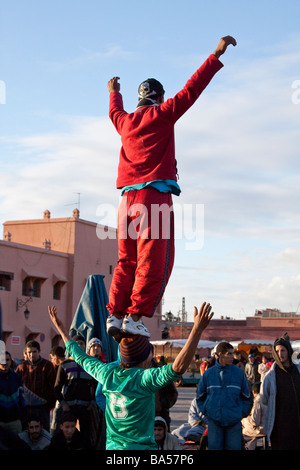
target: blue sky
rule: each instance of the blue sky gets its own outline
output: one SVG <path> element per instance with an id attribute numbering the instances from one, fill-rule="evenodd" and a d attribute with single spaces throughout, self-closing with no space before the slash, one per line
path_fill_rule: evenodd
<path id="1" fill-rule="evenodd" d="M 188 314 L 191 319 L 194 304 L 198 305 L 204 300 L 212 302 L 216 317 L 224 314 L 238 319 L 253 314 L 256 309 L 275 307 L 285 311 L 300 311 L 299 187 L 300 59 L 299 1 L 208 1 L 195 0 L 138 2 L 134 0 L 109 2 L 93 0 L 66 0 L 46 2 L 16 0 L 9 2 L 0 1 L 0 162 L 0 224 L 7 220 L 41 218 L 44 210 L 49 208 L 52 217 L 69 217 L 80 192 L 80 212 L 83 219 L 101 223 L 103 205 L 112 208 L 109 223 L 114 226 L 119 194 L 115 187 L 120 140 L 107 116 L 108 102 L 107 82 L 113 75 L 119 75 L 126 111 L 135 109 L 139 82 L 153 75 L 165 85 L 166 97 L 173 96 L 215 48 L 221 36 L 231 34 L 239 44 L 220 58 L 224 65 L 192 109 L 176 125 L 177 156 L 182 194 L 173 200 L 179 209 L 175 267 L 164 297 L 163 311 L 172 310 L 176 315 L 181 306 L 181 298 L 185 297 Z M 187 206 L 204 208 L 204 218 L 184 219 L 184 227 L 191 227 L 191 233 L 182 235 L 182 209 Z M 193 228 L 199 230 L 200 246 L 196 249 L 187 244 L 196 236 Z"/>

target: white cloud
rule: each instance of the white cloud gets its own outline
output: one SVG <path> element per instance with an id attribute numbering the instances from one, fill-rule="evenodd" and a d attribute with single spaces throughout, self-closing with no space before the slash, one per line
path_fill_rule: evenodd
<path id="1" fill-rule="evenodd" d="M 119 44 L 108 44 L 105 50 L 97 51 L 93 51 L 85 48 L 81 48 L 80 53 L 76 57 L 68 58 L 61 62 L 47 61 L 45 65 L 46 65 L 52 69 L 58 70 L 59 69 L 65 69 L 71 67 L 81 67 L 88 64 L 95 64 L 110 60 L 129 60 L 133 57 L 133 53 L 123 48 L 123 46 Z"/>
<path id="2" fill-rule="evenodd" d="M 64 216 L 67 210 L 66 205 L 77 200 L 73 193 L 81 193 L 82 217 L 91 220 L 95 220 L 97 207 L 102 201 L 117 202 L 117 191 L 113 190 L 116 178 L 116 171 L 119 149 L 119 141 L 108 119 L 82 118 L 78 119 L 71 118 L 69 122 L 71 128 L 69 132 L 49 134 L 19 138 L 16 143 L 19 152 L 27 156 L 25 166 L 15 168 L 14 165 L 1 174 L 1 193 L 2 199 L 1 208 L 2 218 L 11 216 L 21 218 L 39 218 L 46 207 L 53 212 L 54 217 Z"/>

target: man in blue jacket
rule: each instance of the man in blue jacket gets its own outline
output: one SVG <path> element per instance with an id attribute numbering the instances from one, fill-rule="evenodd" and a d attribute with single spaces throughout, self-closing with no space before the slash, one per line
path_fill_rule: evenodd
<path id="1" fill-rule="evenodd" d="M 208 450 L 241 450 L 242 436 L 241 419 L 249 414 L 252 404 L 251 395 L 245 374 L 242 370 L 233 364 L 234 354 L 233 346 L 227 342 L 220 342 L 215 350 L 218 358 L 214 366 L 206 370 L 200 378 L 197 393 L 197 400 L 200 411 L 208 418 Z"/>

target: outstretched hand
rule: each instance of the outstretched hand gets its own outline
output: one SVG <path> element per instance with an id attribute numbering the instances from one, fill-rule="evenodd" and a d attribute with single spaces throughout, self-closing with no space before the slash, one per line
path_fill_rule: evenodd
<path id="1" fill-rule="evenodd" d="M 120 90 L 120 83 L 117 81 L 121 78 L 117 77 L 114 77 L 110 79 L 107 85 L 109 93 L 116 91 L 119 92 Z"/>
<path id="2" fill-rule="evenodd" d="M 198 331 L 202 331 L 206 328 L 214 314 L 214 312 L 211 313 L 212 307 L 209 303 L 204 302 L 201 307 L 198 313 L 198 310 L 196 306 L 194 308 L 194 326 L 197 330 Z"/>
<path id="3" fill-rule="evenodd" d="M 231 36 L 226 36 L 222 38 L 221 38 L 219 42 L 217 47 L 213 53 L 218 59 L 222 54 L 224 54 L 226 50 L 229 45 L 233 45 L 234 47 L 237 45 L 237 41 Z"/>
<path id="4" fill-rule="evenodd" d="M 70 340 L 71 339 L 67 332 L 63 323 L 58 317 L 57 311 L 55 306 L 49 307 L 51 306 L 48 306 L 48 310 L 50 318 L 53 324 L 57 330 L 60 334 L 64 342 L 66 342 Z"/>
<path id="5" fill-rule="evenodd" d="M 194 307 L 194 325 L 184 346 L 177 356 L 172 366 L 173 371 L 181 376 L 187 369 L 192 360 L 202 333 L 209 323 L 213 315 L 211 312 L 212 306 L 208 303 L 204 302 L 201 307 L 199 311 L 198 311 L 197 307 Z"/>

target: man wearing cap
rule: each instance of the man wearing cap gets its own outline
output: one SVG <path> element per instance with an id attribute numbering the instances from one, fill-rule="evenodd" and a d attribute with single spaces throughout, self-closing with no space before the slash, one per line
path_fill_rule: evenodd
<path id="1" fill-rule="evenodd" d="M 168 432 L 167 425 L 166 421 L 160 416 L 156 416 L 155 419 L 154 426 L 155 440 L 157 444 L 159 450 L 182 450 L 179 440 L 176 436 Z"/>
<path id="2" fill-rule="evenodd" d="M 88 355 L 72 340 L 63 324 L 57 315 L 55 306 L 49 308 L 49 314 L 52 321 L 65 343 L 67 350 L 78 364 L 89 374 L 102 383 L 104 394 L 107 400 L 106 410 L 107 438 L 106 450 L 157 450 L 154 434 L 155 404 L 155 391 L 178 379 L 187 369 L 192 360 L 202 333 L 208 324 L 213 315 L 210 304 L 203 303 L 199 311 L 195 306 L 194 313 L 194 324 L 186 343 L 176 358 L 173 364 L 169 364 L 158 368 L 150 368 L 152 356 L 152 348 L 148 338 L 141 335 L 134 335 L 121 339 L 119 350 L 121 364 L 103 363 L 95 358 Z"/>
<path id="3" fill-rule="evenodd" d="M 91 338 L 88 343 L 86 348 L 86 352 L 90 355 L 96 357 L 103 362 L 105 362 L 105 355 L 102 349 L 102 343 L 100 339 L 96 338 Z"/>
<path id="4" fill-rule="evenodd" d="M 117 182 L 117 188 L 121 190 L 122 198 L 119 209 L 118 222 L 118 240 L 119 246 L 118 261 L 112 280 L 107 308 L 110 314 L 107 321 L 107 333 L 112 336 L 120 335 L 120 331 L 127 334 L 138 334 L 150 337 L 150 333 L 142 321 L 142 316 L 150 318 L 154 315 L 156 309 L 162 297 L 172 271 L 174 259 L 174 220 L 172 194 L 179 195 L 181 191 L 177 182 L 177 168 L 175 154 L 174 126 L 177 121 L 195 102 L 214 76 L 224 65 L 218 60 L 230 44 L 236 46 L 236 40 L 229 35 L 220 40 L 216 49 L 193 75 L 182 89 L 172 99 L 164 100 L 164 88 L 157 79 L 150 78 L 141 83 L 138 90 L 138 105 L 134 112 L 128 113 L 124 110 L 122 97 L 120 90 L 119 77 L 113 77 L 108 83 L 108 90 L 110 94 L 109 116 L 121 138 L 122 144 L 119 160 Z"/>
<path id="5" fill-rule="evenodd" d="M 272 450 L 300 450 L 300 364 L 294 364 L 292 360 L 293 351 L 287 332 L 283 336 L 275 340 L 272 349 L 272 353 L 275 361 L 267 375 L 264 377 L 262 385 L 262 401 L 267 407 L 265 419 L 265 428 Z"/>

